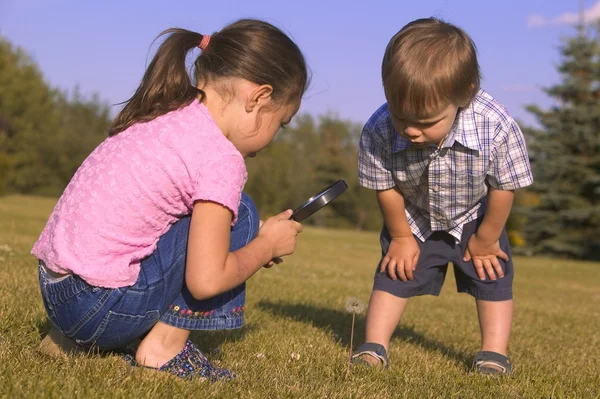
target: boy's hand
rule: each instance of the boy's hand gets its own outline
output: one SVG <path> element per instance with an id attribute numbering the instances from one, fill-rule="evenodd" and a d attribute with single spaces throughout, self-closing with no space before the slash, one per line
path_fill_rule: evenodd
<path id="1" fill-rule="evenodd" d="M 508 255 L 500 249 L 499 241 L 488 241 L 481 239 L 476 233 L 469 239 L 463 260 L 468 262 L 468 261 L 472 260 L 478 276 L 481 280 L 486 280 L 485 273 L 493 280 L 504 277 L 504 273 L 500 264 L 498 258 L 508 261 Z"/>
<path id="2" fill-rule="evenodd" d="M 392 280 L 397 280 L 398 278 L 402 281 L 413 280 L 413 273 L 416 267 L 420 253 L 419 247 L 414 237 L 412 236 L 393 238 L 390 243 L 386 256 L 382 260 L 380 271 L 385 273 L 386 269 L 388 274 Z"/>

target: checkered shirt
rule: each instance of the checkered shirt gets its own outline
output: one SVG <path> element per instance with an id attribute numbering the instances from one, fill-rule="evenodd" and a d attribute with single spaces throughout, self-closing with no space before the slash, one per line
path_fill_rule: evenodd
<path id="1" fill-rule="evenodd" d="M 500 190 L 513 190 L 531 185 L 533 180 L 524 137 L 519 127 L 501 104 L 481 89 L 469 106 L 460 110 L 443 146 L 416 147 L 411 145 L 410 141 L 397 134 L 393 128 L 387 104 L 380 107 L 364 125 L 359 144 L 359 183 L 366 188 L 377 190 L 386 190 L 397 186 L 405 200 L 406 215 L 413 233 L 424 242 L 434 231 L 447 231 L 459 242 L 462 234 L 463 225 L 484 215 L 487 197 L 488 185 Z"/>

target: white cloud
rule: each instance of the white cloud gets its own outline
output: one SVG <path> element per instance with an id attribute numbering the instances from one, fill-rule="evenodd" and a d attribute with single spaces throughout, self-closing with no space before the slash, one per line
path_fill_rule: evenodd
<path id="1" fill-rule="evenodd" d="M 566 25 L 573 25 L 579 22 L 580 16 L 579 12 L 567 12 L 554 17 L 546 17 L 539 15 L 533 15 L 528 18 L 527 25 L 531 28 L 539 28 L 547 26 Z M 591 23 L 600 20 L 600 0 L 599 0 L 593 5 L 584 11 L 584 19 L 585 23 Z"/>

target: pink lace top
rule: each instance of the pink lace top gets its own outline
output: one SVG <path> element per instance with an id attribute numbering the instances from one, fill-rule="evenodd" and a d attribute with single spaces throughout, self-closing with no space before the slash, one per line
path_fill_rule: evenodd
<path id="1" fill-rule="evenodd" d="M 235 223 L 242 190 L 248 177 L 243 157 L 220 130 L 204 105 L 195 101 L 189 105 L 148 122 L 134 125 L 115 136 L 108 138 L 94 150 L 77 171 L 60 198 L 32 251 L 33 255 L 44 261 L 48 268 L 58 273 L 74 273 L 92 285 L 113 288 L 133 285 L 137 280 L 141 260 L 153 252 L 159 238 L 177 219 L 190 214 L 195 200 L 211 200 L 232 210 Z"/>

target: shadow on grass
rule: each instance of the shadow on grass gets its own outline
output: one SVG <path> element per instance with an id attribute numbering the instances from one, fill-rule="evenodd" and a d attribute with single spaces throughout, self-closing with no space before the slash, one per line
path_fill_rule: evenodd
<path id="1" fill-rule="evenodd" d="M 52 328 L 52 324 L 51 323 L 47 317 L 44 317 L 44 318 L 36 320 L 35 324 L 35 328 L 37 331 L 39 335 L 40 339 L 40 341 L 47 335 L 48 331 Z"/>
<path id="2" fill-rule="evenodd" d="M 233 330 L 205 331 L 196 331 L 192 332 L 191 337 L 192 341 L 196 344 L 201 351 L 210 354 L 218 354 L 222 345 L 227 342 L 235 342 L 242 341 L 247 334 L 253 331 L 257 328 L 254 324 L 246 324 L 242 328 Z"/>
<path id="3" fill-rule="evenodd" d="M 346 312 L 305 304 L 276 303 L 268 301 L 262 301 L 257 304 L 259 308 L 279 317 L 289 318 L 293 320 L 309 324 L 315 327 L 331 332 L 344 348 L 349 345 L 352 320 L 352 315 Z M 470 370 L 472 358 L 468 355 L 445 345 L 438 341 L 430 339 L 410 327 L 404 326 L 398 326 L 392 335 L 392 339 L 397 338 L 423 348 L 428 351 L 438 352 L 462 365 Z M 355 348 L 365 340 L 365 316 L 358 316 L 355 323 L 354 344 Z"/>
<path id="4" fill-rule="evenodd" d="M 191 339 L 203 353 L 219 356 L 220 348 L 225 342 L 237 342 L 243 340 L 246 334 L 256 329 L 256 325 L 248 324 L 239 329 L 232 330 L 210 331 L 194 331 L 191 335 Z M 95 354 L 108 355 L 120 354 L 124 352 L 133 355 L 140 341 L 143 337 L 134 341 L 125 347 L 120 349 L 103 351 Z M 45 318 L 36 320 L 35 328 L 40 337 L 40 341 L 44 339 L 52 327 L 52 325 L 48 318 Z"/>

